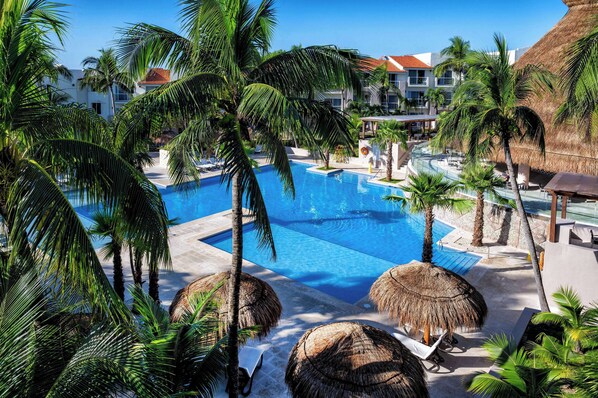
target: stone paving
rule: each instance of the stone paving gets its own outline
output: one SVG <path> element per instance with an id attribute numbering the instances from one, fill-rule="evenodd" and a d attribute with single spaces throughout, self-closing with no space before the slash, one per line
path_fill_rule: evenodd
<path id="1" fill-rule="evenodd" d="M 530 264 L 526 260 L 526 254 L 520 250 L 488 242 L 482 253 L 485 257 L 464 277 L 484 295 L 489 308 L 488 318 L 482 330 L 473 332 L 462 332 L 458 334 L 459 344 L 450 352 L 441 353 L 446 360 L 437 371 L 427 371 L 430 396 L 434 398 L 468 396 L 462 384 L 477 371 L 487 371 L 490 365 L 481 346 L 484 339 L 495 333 L 510 333 L 523 307 L 537 307 L 538 303 Z M 243 270 L 269 283 L 277 293 L 283 305 L 282 319 L 269 336 L 260 341 L 253 341 L 249 344 L 267 348 L 263 368 L 256 373 L 252 395 L 256 397 L 289 397 L 284 381 L 284 374 L 290 350 L 304 332 L 310 328 L 323 323 L 346 320 L 368 323 L 391 332 L 397 328 L 385 315 L 377 313 L 365 297 L 354 306 L 262 267 L 245 261 Z M 229 270 L 231 255 L 202 242 L 201 239 L 229 229 L 231 223 L 229 211 L 172 227 L 170 239 L 173 267 L 171 271 L 161 271 L 160 292 L 163 305 L 167 307 L 178 290 L 199 276 Z M 463 249 L 471 237 L 466 233 L 456 230 L 442 240 L 447 245 Z M 167 174 L 157 166 L 147 171 L 151 179 L 167 183 Z M 124 256 L 124 269 L 129 271 L 128 256 Z M 226 397 L 223 385 L 216 397 Z M 112 266 L 106 262 L 106 270 L 110 275 Z M 131 276 L 127 273 L 126 280 L 131 281 Z M 433 364 L 425 362 L 427 369 Z"/>

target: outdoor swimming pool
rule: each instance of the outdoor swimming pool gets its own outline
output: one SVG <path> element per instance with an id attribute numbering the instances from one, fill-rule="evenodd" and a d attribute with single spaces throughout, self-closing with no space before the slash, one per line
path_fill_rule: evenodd
<path id="1" fill-rule="evenodd" d="M 261 167 L 258 178 L 267 206 L 272 226 L 278 257 L 276 262 L 272 261 L 270 251 L 257 248 L 256 233 L 251 224 L 244 227 L 244 258 L 252 262 L 350 303 L 354 303 L 367 295 L 373 281 L 391 266 L 421 259 L 424 223 L 423 216 L 406 214 L 395 204 L 382 200 L 383 195 L 402 192 L 398 189 L 378 186 L 368 183 L 368 176 L 345 172 L 330 177 L 307 172 L 308 165 L 292 162 L 292 168 L 296 190 L 295 201 L 283 193 L 282 186 L 272 167 Z M 182 223 L 230 209 L 230 193 L 220 184 L 219 177 L 202 180 L 200 189 L 189 192 L 161 189 L 170 216 Z M 434 263 L 464 275 L 479 260 L 477 256 L 434 245 Z M 207 238 L 204 242 L 226 251 L 231 252 L 231 232 L 228 232 Z M 453 229 L 437 220 L 434 226 L 434 241 L 439 240 Z"/>

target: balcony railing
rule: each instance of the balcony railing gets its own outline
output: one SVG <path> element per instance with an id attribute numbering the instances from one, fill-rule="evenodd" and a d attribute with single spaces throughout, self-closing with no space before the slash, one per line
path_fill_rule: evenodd
<path id="1" fill-rule="evenodd" d="M 429 84 L 429 78 L 427 77 L 409 77 L 408 81 L 408 85 L 410 86 L 427 87 Z"/>
<path id="2" fill-rule="evenodd" d="M 451 77 L 439 77 L 441 78 L 437 78 L 436 83 L 437 86 L 454 86 L 454 83 L 455 79 Z"/>
<path id="3" fill-rule="evenodd" d="M 414 99 L 409 99 L 409 100 L 414 107 L 418 108 L 425 107 L 426 105 L 426 100 L 423 98 L 412 98 Z"/>

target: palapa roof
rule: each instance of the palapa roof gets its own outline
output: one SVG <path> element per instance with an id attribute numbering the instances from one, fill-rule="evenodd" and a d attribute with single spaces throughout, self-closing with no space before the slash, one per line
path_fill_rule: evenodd
<path id="1" fill-rule="evenodd" d="M 426 385 L 424 368 L 419 360 L 396 339 L 386 332 L 368 325 L 352 322 L 338 322 L 312 328 L 306 332 L 292 349 L 286 371 L 285 380 L 294 398 L 358 398 L 362 397 L 393 398 L 397 397 L 414 398 L 425 398 L 429 396 Z"/>
<path id="2" fill-rule="evenodd" d="M 565 195 L 575 197 L 580 197 L 590 199 L 598 199 L 598 176 L 587 175 L 562 172 L 554 176 L 545 187 L 545 191 L 553 192 L 559 195 Z"/>
<path id="3" fill-rule="evenodd" d="M 259 326 L 258 337 L 264 337 L 277 323 L 281 316 L 282 306 L 276 294 L 269 284 L 246 273 L 241 273 L 239 328 Z M 228 311 L 228 281 L 230 277 L 230 272 L 223 272 L 199 278 L 177 292 L 169 309 L 171 320 L 176 321 L 186 312 L 190 311 L 189 296 L 194 293 L 211 291 L 222 282 L 222 286 L 214 293 L 214 298 L 218 303 L 219 317 L 225 328 Z"/>
<path id="4" fill-rule="evenodd" d="M 483 325 L 487 312 L 487 307 L 483 296 L 463 278 L 450 270 L 428 263 L 414 262 L 408 264 L 396 266 L 383 273 L 373 284 L 370 291 L 370 297 L 380 310 L 389 312 L 391 319 L 398 321 L 399 325 L 409 325 L 422 331 L 428 326 L 432 328 L 439 328 L 451 332 L 459 327 L 478 328 Z"/>
<path id="5" fill-rule="evenodd" d="M 530 99 L 527 103 L 542 117 L 546 130 L 546 158 L 532 143 L 517 143 L 513 142 L 511 148 L 515 163 L 529 164 L 532 168 L 555 172 L 565 171 L 569 172 L 598 175 L 598 137 L 584 139 L 584 134 L 578 130 L 573 123 L 555 126 L 553 122 L 555 112 L 564 99 L 560 95 L 552 96 L 546 96 Z M 565 4 L 569 6 L 569 11 L 554 27 L 518 60 L 515 66 L 520 67 L 531 64 L 541 65 L 552 73 L 559 74 L 566 63 L 566 53 L 572 44 L 590 32 L 595 25 L 598 12 L 598 0 L 563 0 Z M 495 160 L 502 161 L 504 157 L 501 151 L 497 151 Z"/>

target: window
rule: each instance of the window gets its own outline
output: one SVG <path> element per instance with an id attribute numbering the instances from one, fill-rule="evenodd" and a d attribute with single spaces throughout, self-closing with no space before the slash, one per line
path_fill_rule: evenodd
<path id="1" fill-rule="evenodd" d="M 428 79 L 425 75 L 425 70 L 409 70 L 409 84 L 411 85 L 422 86 L 428 86 Z"/>
<path id="2" fill-rule="evenodd" d="M 442 76 L 438 77 L 438 85 L 441 86 L 452 86 L 454 83 L 453 75 L 453 71 L 451 70 L 446 70 Z"/>
<path id="3" fill-rule="evenodd" d="M 389 84 L 398 88 L 399 87 L 398 76 L 397 74 L 393 73 L 389 73 Z"/>
<path id="4" fill-rule="evenodd" d="M 114 95 L 115 93 L 115 101 L 128 101 L 129 99 L 130 93 L 125 90 L 119 87 L 120 86 L 115 86 Z"/>
<path id="5" fill-rule="evenodd" d="M 103 114 L 102 113 L 102 104 L 98 102 L 95 102 L 91 104 L 93 110 L 99 115 Z"/>
<path id="6" fill-rule="evenodd" d="M 342 104 L 342 100 L 339 98 L 328 98 L 324 101 L 327 103 L 337 110 L 341 110 Z"/>
<path id="7" fill-rule="evenodd" d="M 396 95 L 392 95 L 392 94 L 388 96 L 388 109 L 389 111 L 393 111 L 397 109 L 398 107 L 398 96 Z"/>
<path id="8" fill-rule="evenodd" d="M 406 98 L 411 101 L 413 106 L 418 107 L 423 107 L 425 104 L 425 93 L 421 91 L 407 91 L 406 94 Z"/>

